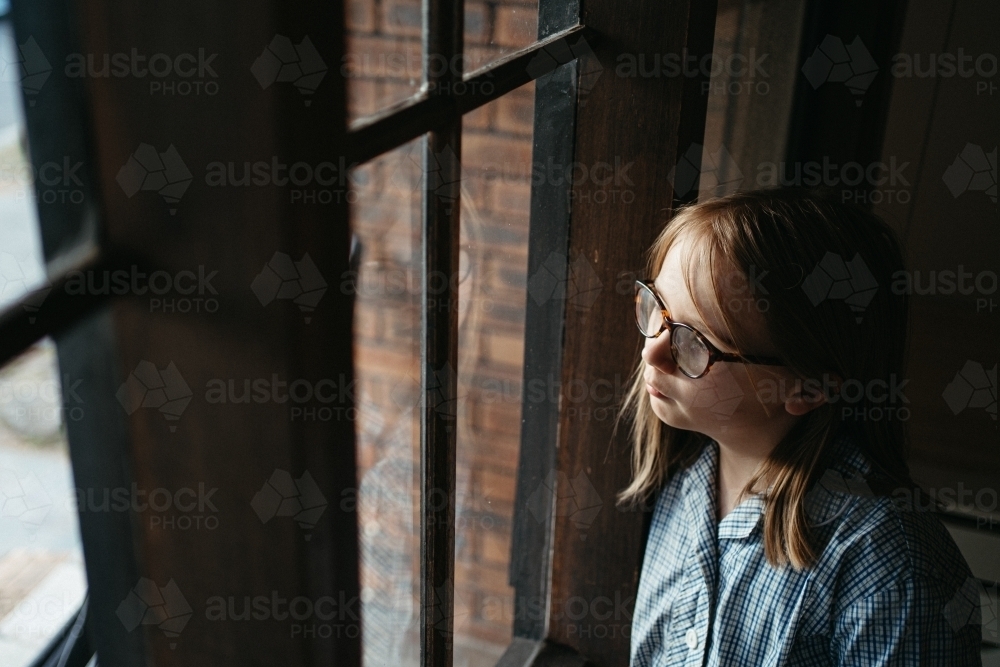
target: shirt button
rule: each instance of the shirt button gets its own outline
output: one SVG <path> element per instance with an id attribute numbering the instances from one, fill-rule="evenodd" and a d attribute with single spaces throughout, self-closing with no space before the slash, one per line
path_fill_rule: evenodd
<path id="1" fill-rule="evenodd" d="M 689 649 L 693 650 L 698 647 L 699 641 L 697 632 L 693 628 L 687 631 L 685 637 L 685 641 Z"/>

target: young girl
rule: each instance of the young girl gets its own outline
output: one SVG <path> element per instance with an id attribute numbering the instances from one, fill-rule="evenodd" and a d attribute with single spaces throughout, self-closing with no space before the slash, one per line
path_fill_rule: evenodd
<path id="1" fill-rule="evenodd" d="M 632 623 L 630 667 L 713 666 L 980 666 L 980 631 L 974 578 L 949 534 L 932 513 L 893 504 L 894 489 L 918 493 L 904 459 L 904 423 L 895 417 L 906 400 L 900 393 L 907 315 L 906 298 L 889 291 L 893 273 L 904 268 L 900 248 L 891 229 L 875 215 L 815 193 L 793 189 L 738 193 L 681 209 L 651 247 L 649 280 L 636 283 L 636 319 L 645 343 L 623 414 L 632 417 L 634 479 L 618 498 L 624 505 L 656 498 Z"/>

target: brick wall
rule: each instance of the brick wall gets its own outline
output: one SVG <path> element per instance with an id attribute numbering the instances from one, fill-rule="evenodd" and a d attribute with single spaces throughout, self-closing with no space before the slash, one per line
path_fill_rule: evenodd
<path id="1" fill-rule="evenodd" d="M 463 121 L 462 252 L 457 420 L 458 448 L 456 543 L 456 665 L 491 665 L 510 641 L 513 609 L 508 577 L 511 520 L 520 434 L 520 407 L 534 89 L 529 85 L 469 114 Z M 356 302 L 355 351 L 359 382 L 359 481 L 366 645 L 365 662 L 417 664 L 419 509 L 419 320 L 420 144 L 417 140 L 358 169 L 353 179 L 358 199 L 352 208 L 352 226 L 364 245 Z M 415 93 L 420 83 L 420 2 L 411 0 L 358 1 L 348 5 L 350 116 L 360 117 Z M 467 71 L 535 40 L 537 7 L 514 2 L 472 3 L 466 4 Z"/>

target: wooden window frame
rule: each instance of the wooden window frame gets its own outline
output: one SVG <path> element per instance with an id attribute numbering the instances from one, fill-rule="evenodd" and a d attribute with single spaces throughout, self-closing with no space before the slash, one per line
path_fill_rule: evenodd
<path id="1" fill-rule="evenodd" d="M 107 82 L 53 77 L 42 102 L 26 112 L 32 159 L 43 162 L 54 151 L 79 156 L 85 165 L 85 206 L 40 206 L 41 228 L 53 289 L 43 308 L 30 314 L 20 303 L 0 313 L 0 361 L 7 362 L 44 335 L 56 337 L 61 367 L 86 380 L 87 418 L 67 426 L 77 487 L 127 487 L 134 482 L 167 486 L 199 478 L 223 485 L 235 503 L 263 472 L 276 467 L 309 468 L 328 499 L 357 484 L 352 422 L 277 426 L 267 442 L 267 461 L 252 460 L 265 444 L 256 429 L 272 413 L 232 426 L 230 436 L 216 442 L 218 417 L 191 410 L 176 436 L 144 414 L 124 418 L 114 391 L 140 359 L 182 359 L 192 378 L 219 371 L 216 353 L 254 329 L 260 356 L 228 360 L 223 370 L 251 378 L 283 367 L 307 376 L 353 378 L 352 355 L 329 352 L 352 349 L 352 300 L 332 289 L 308 325 L 291 309 L 265 315 L 248 299 L 234 299 L 230 315 L 215 321 L 150 316 L 133 297 L 70 297 L 63 288 L 70 269 L 99 271 L 136 264 L 147 271 L 179 267 L 186 249 L 203 258 L 220 238 L 241 238 L 240 256 L 217 256 L 228 289 L 248 286 L 254 274 L 239 257 L 268 256 L 279 248 L 311 255 L 325 276 L 343 275 L 348 268 L 349 222 L 346 199 L 325 208 L 290 207 L 279 192 L 255 193 L 253 210 L 192 197 L 178 226 L 170 228 L 157 199 L 126 203 L 113 180 L 121 162 L 120 144 L 169 139 L 159 128 L 178 127 L 194 136 L 187 154 L 194 163 L 256 150 L 308 160 L 343 154 L 347 163 L 363 163 L 425 134 L 425 161 L 449 148 L 461 157 L 461 116 L 535 79 L 547 78 L 536 90 L 534 157 L 591 165 L 616 156 L 631 167 L 633 206 L 599 204 L 594 183 L 541 183 L 532 187 L 528 274 L 534 274 L 551 253 L 587 258 L 605 289 L 585 315 L 562 299 L 526 305 L 524 381 L 560 376 L 563 384 L 627 375 L 636 357 L 628 302 L 612 289 L 622 271 L 640 272 L 642 255 L 678 203 L 667 176 L 680 154 L 703 138 L 707 98 L 702 92 L 705 76 L 644 78 L 613 75 L 620 52 L 711 54 L 717 2 L 618 3 L 611 0 L 540 0 L 538 41 L 475 72 L 430 73 L 420 94 L 348 125 L 345 78 L 333 68 L 307 108 L 294 95 L 265 94 L 237 82 L 219 98 L 229 105 L 257 104 L 263 112 L 236 119 L 239 131 L 217 138 L 199 132 L 200 116 L 167 104 L 156 106 L 116 92 Z M 543 600 L 543 617 L 515 616 L 513 642 L 499 663 L 505 667 L 551 664 L 626 665 L 630 637 L 575 636 L 568 618 L 552 613 L 553 603 L 579 597 L 589 601 L 612 591 L 628 598 L 636 589 L 649 512 L 615 512 L 613 499 L 630 477 L 628 445 L 621 432 L 613 439 L 610 421 L 587 421 L 569 416 L 564 395 L 557 403 L 524 402 L 510 573 L 517 602 Z M 162 541 L 127 514 L 80 514 L 90 592 L 87 636 L 105 664 L 144 666 L 148 657 L 163 665 L 193 655 L 248 664 L 271 660 L 312 665 L 360 665 L 360 638 L 334 638 L 322 652 L 306 639 L 290 640 L 269 627 L 252 633 L 234 623 L 213 635 L 193 627 L 174 650 L 158 632 L 123 632 L 114 611 L 141 575 L 162 581 L 185 572 L 192 599 L 232 589 L 197 573 L 205 562 L 225 563 L 230 584 L 238 592 L 280 586 L 309 595 L 359 593 L 356 516 L 330 510 L 306 544 L 292 528 L 271 541 L 240 518 L 198 541 Z M 105 0 L 36 0 L 13 7 L 15 32 L 74 50 L 101 53 L 183 32 L 187 44 L 211 44 L 242 65 L 260 40 L 275 34 L 312 34 L 325 61 L 339 64 L 344 54 L 343 3 L 271 3 L 240 18 L 242 33 L 220 30 L 215 15 L 199 22 L 204 3 L 183 0 L 152 22 Z M 429 393 L 426 379 L 457 360 L 457 294 L 453 285 L 442 308 L 423 307 L 421 453 L 422 498 L 439 488 L 453 501 L 442 509 L 421 503 L 421 651 L 423 667 L 451 667 L 453 597 L 433 594 L 454 581 L 455 434 L 434 402 L 456 397 L 455 379 Z M 459 207 L 433 183 L 425 183 L 423 276 L 458 270 Z M 584 542 L 560 502 L 545 496 L 541 522 L 527 513 L 527 497 L 555 470 L 572 475 L 585 471 L 604 503 Z M 455 0 L 424 0 L 424 56 L 462 54 L 464 6 Z M 803 124 L 816 105 L 803 97 L 790 129 L 790 154 L 804 155 L 816 130 Z M 850 129 L 856 153 L 878 131 L 884 109 L 874 111 Z M 453 162 L 439 180 L 458 183 L 460 162 Z M 263 568 L 241 558 L 248 550 L 262 554 Z M 204 119 L 220 126 L 225 117 L 209 109 Z M 607 407 L 586 402 L 573 406 L 584 410 Z M 811 16 L 813 31 L 827 25 Z"/>

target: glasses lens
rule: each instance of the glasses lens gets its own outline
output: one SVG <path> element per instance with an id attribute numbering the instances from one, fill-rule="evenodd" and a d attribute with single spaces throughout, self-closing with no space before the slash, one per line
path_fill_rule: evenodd
<path id="1" fill-rule="evenodd" d="M 692 329 L 682 325 L 674 325 L 671 337 L 671 348 L 678 367 L 686 374 L 692 376 L 700 376 L 707 368 L 710 356 L 709 350 Z"/>
<path id="2" fill-rule="evenodd" d="M 645 336 L 654 336 L 659 330 L 663 321 L 662 316 L 662 312 L 652 292 L 646 286 L 639 286 L 637 290 L 636 305 L 636 320 L 640 330 Z"/>

